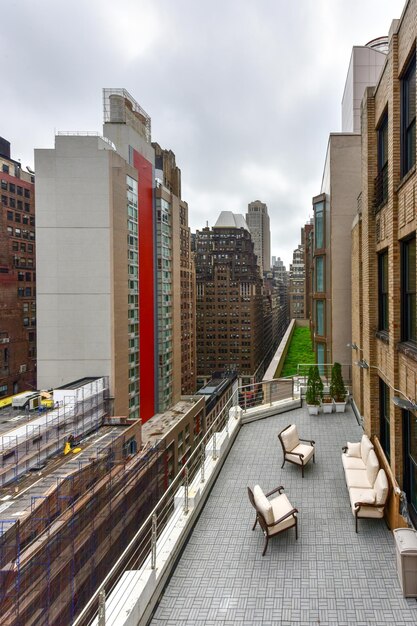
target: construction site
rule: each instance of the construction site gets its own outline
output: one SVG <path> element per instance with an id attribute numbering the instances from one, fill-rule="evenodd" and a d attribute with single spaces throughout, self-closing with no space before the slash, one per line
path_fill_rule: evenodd
<path id="1" fill-rule="evenodd" d="M 55 410 L 19 427 L 19 432 L 2 434 L 3 476 L 9 477 L 1 491 L 0 506 L 0 604 L 1 624 L 9 626 L 46 626 L 70 625 L 112 567 L 134 533 L 162 495 L 165 489 L 164 444 L 160 443 L 141 449 L 140 421 L 129 422 L 126 418 L 108 417 L 106 403 L 106 379 L 82 380 L 65 388 L 65 400 L 59 408 L 59 421 Z M 52 443 L 61 452 L 48 462 L 47 453 Z M 33 439 L 40 436 L 42 443 L 33 455 Z M 14 451 L 14 466 L 7 455 Z M 69 450 L 68 438 L 72 437 Z"/>

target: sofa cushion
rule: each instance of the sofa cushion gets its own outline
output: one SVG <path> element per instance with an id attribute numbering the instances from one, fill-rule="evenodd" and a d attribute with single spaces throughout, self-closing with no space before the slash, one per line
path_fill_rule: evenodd
<path id="1" fill-rule="evenodd" d="M 379 469 L 379 464 L 378 459 L 374 450 L 370 450 L 367 458 L 366 465 L 366 470 L 369 483 L 373 488 Z"/>
<path id="2" fill-rule="evenodd" d="M 271 501 L 273 512 L 274 521 L 279 519 L 286 514 L 290 512 L 293 508 L 286 495 L 287 494 L 282 494 Z M 289 516 L 287 519 L 281 522 L 272 528 L 268 528 L 268 534 L 271 535 L 278 533 L 285 529 L 294 525 L 294 516 Z"/>
<path id="3" fill-rule="evenodd" d="M 347 442 L 347 448 L 346 455 L 350 457 L 356 457 L 360 458 L 361 456 L 361 443 L 359 442 L 355 443 Z"/>
<path id="4" fill-rule="evenodd" d="M 274 522 L 274 518 L 272 506 L 259 485 L 255 485 L 253 490 L 253 494 L 255 503 L 257 509 L 264 517 L 267 524 L 271 524 Z"/>
<path id="5" fill-rule="evenodd" d="M 299 443 L 299 439 L 297 430 L 296 425 L 292 425 L 283 431 L 280 435 L 285 449 L 287 451 L 292 451 Z"/>
<path id="6" fill-rule="evenodd" d="M 372 489 L 361 489 L 351 488 L 349 491 L 350 502 L 353 515 L 357 514 L 358 517 L 375 518 L 379 518 L 383 517 L 383 507 L 372 506 L 372 499 L 375 504 L 375 491 Z M 357 512 L 354 505 L 358 502 L 364 503 Z M 369 501 L 369 505 L 364 504 Z"/>
<path id="7" fill-rule="evenodd" d="M 362 458 L 358 458 L 350 456 L 346 456 L 348 455 L 344 453 L 342 453 L 342 463 L 345 470 L 348 469 L 358 469 L 365 470 L 366 468 L 365 464 L 363 463 Z"/>
<path id="8" fill-rule="evenodd" d="M 375 503 L 379 505 L 385 505 L 387 499 L 389 488 L 387 477 L 385 471 L 381 468 L 378 473 L 377 477 L 374 484 L 374 489 L 376 497 Z"/>
<path id="9" fill-rule="evenodd" d="M 362 437 L 360 444 L 361 446 L 361 457 L 364 463 L 365 465 L 370 451 L 371 450 L 375 449 L 372 443 L 365 433 Z"/>
<path id="10" fill-rule="evenodd" d="M 345 469 L 345 477 L 348 488 L 372 489 L 374 484 L 370 484 L 367 473 L 367 469 Z"/>
<path id="11" fill-rule="evenodd" d="M 286 452 L 286 459 L 291 461 L 300 465 L 304 462 L 304 465 L 310 460 L 314 453 L 314 447 L 312 446 L 300 443 L 295 448 L 291 450 L 291 453 Z M 298 454 L 303 454 L 304 457 L 302 461 L 299 456 L 295 456 Z"/>

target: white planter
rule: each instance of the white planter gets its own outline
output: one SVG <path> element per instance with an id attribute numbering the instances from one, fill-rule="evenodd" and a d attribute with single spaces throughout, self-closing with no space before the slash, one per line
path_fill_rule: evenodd
<path id="1" fill-rule="evenodd" d="M 342 402 L 338 402 L 334 401 L 334 404 L 336 412 L 345 412 L 346 405 L 346 401 Z"/>
<path id="2" fill-rule="evenodd" d="M 322 402 L 321 406 L 322 408 L 323 413 L 328 413 L 328 414 L 333 412 L 333 401 L 331 402 Z"/>
<path id="3" fill-rule="evenodd" d="M 307 404 L 308 411 L 310 415 L 318 415 L 319 411 L 319 405 L 311 405 Z"/>

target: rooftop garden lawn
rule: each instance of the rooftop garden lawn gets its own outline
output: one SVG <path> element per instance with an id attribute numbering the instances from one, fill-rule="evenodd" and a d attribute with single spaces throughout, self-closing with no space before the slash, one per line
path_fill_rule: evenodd
<path id="1" fill-rule="evenodd" d="M 311 364 L 315 363 L 315 355 L 313 351 L 312 346 L 310 331 L 309 327 L 295 327 L 286 358 L 281 372 L 280 377 L 285 377 L 295 375 L 297 374 L 297 364 Z"/>

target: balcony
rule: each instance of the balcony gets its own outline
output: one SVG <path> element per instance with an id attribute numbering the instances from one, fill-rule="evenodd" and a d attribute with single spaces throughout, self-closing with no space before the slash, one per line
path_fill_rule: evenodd
<path id="1" fill-rule="evenodd" d="M 397 577 L 393 536 L 382 520 L 361 519 L 357 535 L 345 483 L 341 460 L 341 448 L 348 441 L 359 441 L 362 431 L 350 406 L 345 414 L 309 417 L 304 406 L 293 410 L 248 423 L 246 414 L 232 411 L 226 420 L 223 415 L 223 429 L 202 442 L 205 452 L 201 472 L 198 464 L 190 467 L 190 483 L 182 473 L 181 483 L 173 484 L 173 497 L 154 510 L 154 525 L 150 519 L 125 554 L 129 567 L 114 586 L 109 586 L 105 605 L 106 625 L 121 624 L 182 625 L 213 624 L 314 624 L 329 625 L 417 623 L 417 605 L 414 599 L 404 599 Z M 292 531 L 282 534 L 270 541 L 266 555 L 262 558 L 263 536 L 258 525 L 253 532 L 254 512 L 248 501 L 246 488 L 257 483 L 267 490 L 283 484 L 292 504 L 299 509 L 299 537 L 297 542 Z M 296 423 L 302 436 L 316 440 L 316 463 L 307 465 L 304 480 L 298 467 L 287 464 L 281 470 L 282 454 L 276 434 L 289 423 Z M 151 554 L 146 556 L 151 534 L 158 538 Z M 152 596 L 160 598 L 156 606 L 147 604 Z M 166 515 L 162 531 L 158 531 L 158 520 Z M 275 406 L 283 409 L 283 400 Z"/>

